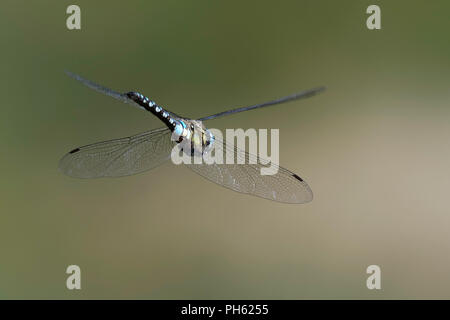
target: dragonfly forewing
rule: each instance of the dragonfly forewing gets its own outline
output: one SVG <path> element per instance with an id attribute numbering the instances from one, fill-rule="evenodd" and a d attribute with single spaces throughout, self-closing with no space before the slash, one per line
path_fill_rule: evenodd
<path id="1" fill-rule="evenodd" d="M 149 170 L 156 167 L 169 159 L 173 145 L 171 138 L 171 131 L 167 128 L 159 128 L 147 132 L 124 138 L 95 143 L 75 149 L 66 154 L 61 160 L 59 164 L 59 169 L 64 173 L 72 177 L 83 178 L 115 177 L 132 175 Z"/>

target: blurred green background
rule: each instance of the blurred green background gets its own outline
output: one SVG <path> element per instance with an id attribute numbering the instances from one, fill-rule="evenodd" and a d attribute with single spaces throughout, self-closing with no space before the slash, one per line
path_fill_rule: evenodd
<path id="1" fill-rule="evenodd" d="M 121 2 L 80 0 L 82 29 L 74 32 L 66 29 L 66 8 L 72 1 L 14 1 L 3 1 L 0 13 L 1 108 L 0 253 L 0 298 L 103 298 L 176 299 L 253 298 L 257 299 L 346 298 L 450 298 L 450 173 L 449 116 L 450 53 L 448 1 L 252 1 L 135 1 Z M 215 128 L 280 128 L 280 163 L 305 178 L 315 193 L 314 201 L 305 205 L 287 205 L 235 193 L 209 182 L 183 167 L 168 164 L 143 174 L 117 179 L 79 180 L 67 177 L 56 170 L 59 159 L 72 148 L 99 141 L 127 136 L 161 126 L 157 119 L 146 113 L 92 91 L 64 74 L 65 68 L 119 91 L 139 90 L 176 113 L 195 118 L 233 107 L 260 102 L 319 85 L 329 86 L 327 92 L 311 99 L 224 118 L 208 123 Z M 82 291 L 66 290 L 66 269 L 71 263 L 82 267 Z M 366 7 L 372 3 L 381 6 L 382 30 L 372 32 L 366 28 Z M 375 263 L 382 269 L 382 291 L 366 289 L 366 268 Z"/>

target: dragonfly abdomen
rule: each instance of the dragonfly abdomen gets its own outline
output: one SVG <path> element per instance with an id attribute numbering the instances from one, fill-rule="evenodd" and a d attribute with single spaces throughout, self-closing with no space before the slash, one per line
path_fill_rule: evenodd
<path id="1" fill-rule="evenodd" d="M 129 98 L 141 106 L 141 107 L 150 112 L 160 119 L 163 123 L 167 125 L 169 129 L 173 130 L 175 126 L 175 121 L 172 117 L 168 111 L 164 110 L 164 108 L 158 105 L 152 100 L 145 96 L 137 92 L 129 92 L 125 95 Z"/>

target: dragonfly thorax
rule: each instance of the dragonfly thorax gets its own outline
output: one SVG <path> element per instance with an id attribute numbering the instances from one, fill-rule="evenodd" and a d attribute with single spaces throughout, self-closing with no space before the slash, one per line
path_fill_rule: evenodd
<path id="1" fill-rule="evenodd" d="M 202 155 L 213 143 L 215 139 L 211 131 L 205 128 L 201 121 L 184 119 L 175 120 L 175 123 L 172 136 L 172 140 L 180 144 L 183 149 L 183 151 L 189 155 Z"/>

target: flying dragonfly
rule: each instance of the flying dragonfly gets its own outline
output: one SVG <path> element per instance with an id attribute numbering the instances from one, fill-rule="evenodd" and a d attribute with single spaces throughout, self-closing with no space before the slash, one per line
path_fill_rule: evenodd
<path id="1" fill-rule="evenodd" d="M 216 152 L 231 152 L 241 160 L 234 164 L 202 163 L 184 164 L 198 174 L 213 182 L 237 192 L 253 195 L 275 201 L 287 203 L 305 203 L 312 200 L 313 194 L 307 183 L 296 174 L 284 168 L 276 166 L 277 172 L 272 175 L 261 175 L 260 169 L 266 166 L 268 161 L 224 142 L 217 138 L 203 125 L 203 121 L 209 120 L 240 112 L 256 109 L 311 97 L 324 91 L 326 87 L 319 87 L 307 90 L 267 102 L 245 107 L 241 107 L 196 119 L 182 117 L 164 108 L 140 93 L 136 92 L 120 93 L 100 85 L 71 72 L 65 71 L 68 75 L 94 90 L 151 113 L 164 123 L 166 126 L 128 137 L 100 142 L 73 149 L 62 158 L 59 163 L 59 169 L 68 176 L 79 178 L 121 177 L 140 173 L 156 167 L 170 159 L 173 147 L 177 144 L 188 141 L 192 146 L 192 151 L 203 154 L 213 145 Z"/>

